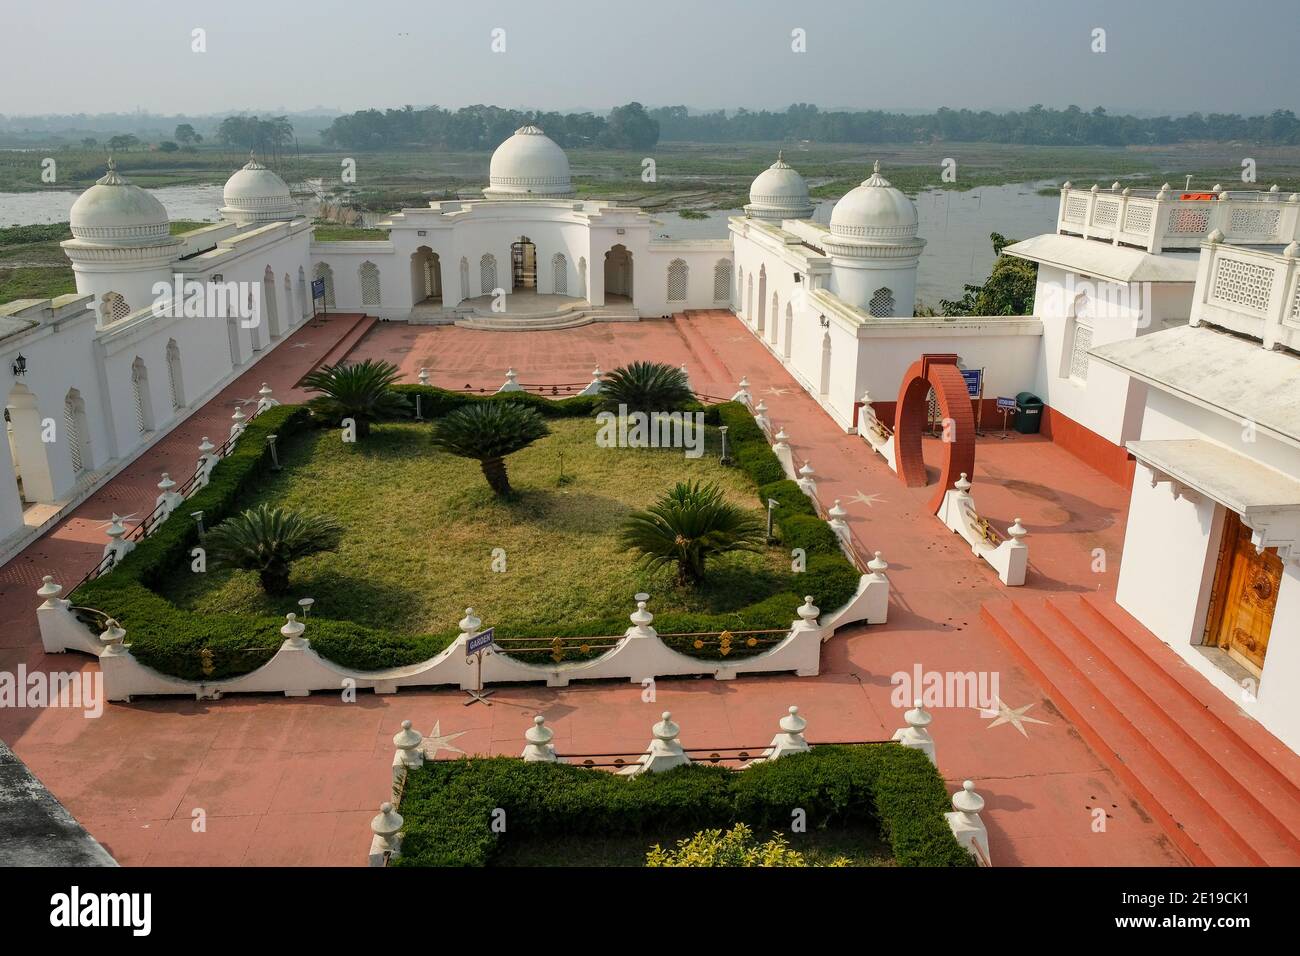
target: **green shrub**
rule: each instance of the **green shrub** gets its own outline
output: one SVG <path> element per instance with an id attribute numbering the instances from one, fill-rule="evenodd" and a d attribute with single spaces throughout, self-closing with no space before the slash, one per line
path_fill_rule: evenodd
<path id="1" fill-rule="evenodd" d="M 409 413 L 405 416 L 413 419 L 415 411 L 415 395 L 421 396 L 421 413 L 423 418 L 437 418 L 466 405 L 484 402 L 507 402 L 524 405 L 535 409 L 547 418 L 589 417 L 594 415 L 599 405 L 599 397 L 575 395 L 565 398 L 550 398 L 527 392 L 509 392 L 486 395 L 476 395 L 416 384 L 395 385 L 392 389 L 410 400 Z"/>
<path id="2" fill-rule="evenodd" d="M 799 515 L 817 516 L 816 509 L 809 497 L 800 489 L 796 481 L 786 478 L 763 485 L 758 489 L 765 508 L 768 499 L 776 500 L 779 504 L 774 511 L 774 519 L 779 522 L 788 516 Z"/>
<path id="3" fill-rule="evenodd" d="M 802 548 L 808 555 L 819 554 L 842 554 L 838 538 L 828 523 L 816 517 L 807 515 L 790 515 L 779 521 L 779 528 L 782 544 L 789 549 Z"/>
<path id="4" fill-rule="evenodd" d="M 789 823 L 791 807 L 805 808 L 811 827 L 831 827 L 872 823 L 889 843 L 896 861 L 905 866 L 974 866 L 974 861 L 956 842 L 943 817 L 950 803 L 942 780 L 924 753 L 891 744 L 856 746 L 816 746 L 811 752 L 751 766 L 742 773 L 710 765 L 691 765 L 663 773 L 628 778 L 563 763 L 529 763 L 507 757 L 430 761 L 408 774 L 400 808 L 406 824 L 402 855 L 395 863 L 402 866 L 483 866 L 491 863 L 502 841 L 520 833 L 539 838 L 593 835 L 644 835 L 651 841 L 666 833 L 747 824 L 755 828 L 783 830 Z M 493 811 L 505 810 L 510 837 L 492 832 Z"/>

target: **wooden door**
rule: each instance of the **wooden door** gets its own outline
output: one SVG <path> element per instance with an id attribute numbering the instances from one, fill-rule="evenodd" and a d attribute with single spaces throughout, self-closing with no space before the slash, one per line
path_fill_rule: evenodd
<path id="1" fill-rule="evenodd" d="M 1283 565 L 1274 548 L 1258 554 L 1251 540 L 1251 531 L 1233 511 L 1226 516 L 1207 634 L 1207 643 L 1221 647 L 1235 660 L 1258 676 L 1262 670 L 1282 576 Z"/>

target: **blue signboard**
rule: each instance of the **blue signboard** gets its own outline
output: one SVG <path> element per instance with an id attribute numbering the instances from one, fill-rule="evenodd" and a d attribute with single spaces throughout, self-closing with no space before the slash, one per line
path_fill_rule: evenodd
<path id="1" fill-rule="evenodd" d="M 494 638 L 494 627 L 493 627 L 468 638 L 466 645 L 466 651 L 467 657 L 492 645 Z"/>
<path id="2" fill-rule="evenodd" d="M 325 279 L 321 279 L 313 279 L 311 285 L 312 295 L 313 299 L 323 299 L 326 295 Z"/>
<path id="3" fill-rule="evenodd" d="M 998 397 L 996 400 L 996 406 L 999 411 L 1014 411 L 1016 408 L 1016 399 L 1008 397 Z"/>
<path id="4" fill-rule="evenodd" d="M 961 369 L 962 376 L 965 381 L 969 396 L 973 398 L 979 396 L 981 389 L 982 369 Z"/>

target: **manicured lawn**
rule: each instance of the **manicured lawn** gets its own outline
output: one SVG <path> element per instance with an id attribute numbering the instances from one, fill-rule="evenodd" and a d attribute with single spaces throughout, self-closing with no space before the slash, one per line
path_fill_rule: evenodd
<path id="1" fill-rule="evenodd" d="M 76 292 L 75 279 L 70 265 L 60 267 L 23 266 L 14 268 L 0 266 L 0 304 L 20 299 L 45 299 Z"/>
<path id="2" fill-rule="evenodd" d="M 645 590 L 655 613 L 674 610 L 717 614 L 743 608 L 772 594 L 794 589 L 787 551 L 775 546 L 760 554 L 736 554 L 713 563 L 707 583 L 696 591 L 675 588 L 671 569 L 647 572 L 617 542 L 623 519 L 684 478 L 718 481 L 735 502 L 759 514 L 753 485 L 742 471 L 718 465 L 719 436 L 710 428 L 708 450 L 702 458 L 688 459 L 681 450 L 601 448 L 595 444 L 598 422 L 585 418 L 551 420 L 552 435 L 507 460 L 517 500 L 503 501 L 492 495 L 476 462 L 437 452 L 430 446 L 428 424 L 392 423 L 377 426 L 369 439 L 345 445 L 336 430 L 312 430 L 280 449 L 284 468 L 240 500 L 242 508 L 268 501 L 336 518 L 346 530 L 340 551 L 313 556 L 294 564 L 291 596 L 271 600 L 261 593 L 254 573 L 211 570 L 198 575 L 183 567 L 162 582 L 163 594 L 181 607 L 206 612 L 279 615 L 295 610 L 298 596 L 317 599 L 311 614 L 409 633 L 452 632 L 468 604 L 505 635 L 527 626 L 566 627 L 586 621 L 625 617 L 634 609 L 633 594 Z M 503 548 L 506 571 L 493 571 L 493 551 Z"/>
<path id="3" fill-rule="evenodd" d="M 341 241 L 374 240 L 383 241 L 389 239 L 389 230 L 381 229 L 324 224 L 317 223 L 314 226 L 313 239 L 318 242 Z"/>

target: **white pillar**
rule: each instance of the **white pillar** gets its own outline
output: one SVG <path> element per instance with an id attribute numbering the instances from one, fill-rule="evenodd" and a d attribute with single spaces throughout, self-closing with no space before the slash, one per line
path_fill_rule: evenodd
<path id="1" fill-rule="evenodd" d="M 907 748 L 920 750 L 937 766 L 934 741 L 927 728 L 934 718 L 923 709 L 921 699 L 915 699 L 913 709 L 904 713 L 904 719 L 908 726 L 898 730 L 891 738 Z"/>
<path id="2" fill-rule="evenodd" d="M 671 720 L 671 713 L 665 710 L 661 715 L 661 720 L 652 727 L 653 738 L 646 751 L 635 764 L 618 771 L 619 774 L 633 776 L 648 772 L 656 773 L 691 763 L 690 758 L 686 755 L 678 737 L 681 728 Z"/>
<path id="3" fill-rule="evenodd" d="M 981 866 L 991 866 L 987 830 L 979 814 L 985 805 L 984 799 L 975 791 L 973 781 L 965 780 L 962 789 L 955 793 L 952 799 L 953 812 L 945 813 L 945 817 L 957 841 L 972 854 Z"/>
<path id="4" fill-rule="evenodd" d="M 380 812 L 371 820 L 372 840 L 369 856 L 369 865 L 373 867 L 383 867 L 388 857 L 400 856 L 400 832 L 404 822 L 402 816 L 396 812 L 392 803 L 387 801 L 380 805 Z"/>
<path id="5" fill-rule="evenodd" d="M 803 734 L 808 722 L 799 715 L 799 708 L 791 705 L 787 715 L 779 721 L 780 732 L 773 739 L 770 746 L 762 755 L 761 760 L 770 761 L 792 754 L 806 752 L 811 749 Z"/>
<path id="6" fill-rule="evenodd" d="M 555 733 L 545 725 L 545 719 L 541 714 L 534 717 L 534 725 L 525 732 L 526 745 L 521 755 L 525 762 L 557 762 L 557 758 L 552 740 Z"/>

